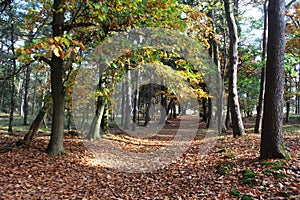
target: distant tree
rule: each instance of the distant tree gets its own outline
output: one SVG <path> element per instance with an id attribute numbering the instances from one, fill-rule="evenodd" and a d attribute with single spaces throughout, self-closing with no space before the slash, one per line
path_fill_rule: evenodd
<path id="1" fill-rule="evenodd" d="M 264 103 L 265 85 L 265 76 L 266 70 L 264 65 L 261 70 L 260 90 L 259 98 L 259 102 L 257 108 L 257 115 L 255 124 L 254 133 L 260 133 L 261 131 L 262 125 L 263 107 Z M 265 63 L 267 52 L 267 46 L 268 34 L 267 36 L 268 30 L 268 8 L 269 0 L 265 0 L 264 5 L 264 26 L 263 30 L 262 49 L 262 60 L 263 64 Z"/>
<path id="2" fill-rule="evenodd" d="M 283 117 L 283 105 L 284 83 L 284 65 L 285 43 L 285 2 L 280 0 L 269 0 L 269 10 L 268 17 L 269 19 L 267 57 L 266 72 L 265 99 L 263 116 L 262 127 L 262 131 L 260 151 L 260 158 L 285 158 L 286 154 L 284 148 L 283 137 L 282 133 Z"/>

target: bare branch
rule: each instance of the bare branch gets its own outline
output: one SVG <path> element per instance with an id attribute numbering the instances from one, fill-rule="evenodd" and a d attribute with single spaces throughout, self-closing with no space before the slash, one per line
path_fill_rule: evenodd
<path id="1" fill-rule="evenodd" d="M 291 0 L 290 2 L 286 4 L 285 8 L 288 9 L 292 6 L 292 4 L 296 2 L 296 0 Z"/>
<path id="2" fill-rule="evenodd" d="M 17 75 L 23 70 L 30 66 L 30 64 L 31 64 L 35 61 L 37 60 L 31 60 L 30 62 L 25 64 L 22 66 L 15 72 L 5 77 L 0 77 L 0 80 L 3 81 L 3 80 L 5 81 L 10 79 L 16 76 Z"/>

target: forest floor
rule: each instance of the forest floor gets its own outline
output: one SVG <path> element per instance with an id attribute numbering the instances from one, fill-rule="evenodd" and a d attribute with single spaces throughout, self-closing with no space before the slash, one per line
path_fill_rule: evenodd
<path id="1" fill-rule="evenodd" d="M 131 172 L 124 166 L 123 171 L 121 163 L 114 168 L 97 161 L 97 157 L 86 144 L 86 140 L 79 137 L 71 137 L 68 133 L 65 137 L 64 145 L 67 153 L 59 156 L 48 156 L 45 152 L 49 139 L 49 134 L 40 132 L 30 146 L 17 147 L 14 143 L 24 136 L 25 131 L 15 132 L 12 136 L 3 131 L 0 134 L 0 147 L 9 146 L 13 150 L 0 154 L 0 199 L 99 199 L 103 200 L 110 199 L 194 199 L 300 199 L 300 127 L 299 123 L 285 125 L 284 133 L 285 145 L 290 154 L 290 158 L 283 160 L 259 160 L 260 135 L 251 133 L 254 120 L 250 118 L 245 120 L 248 134 L 236 139 L 229 134 L 220 136 L 207 138 L 202 135 L 197 135 L 187 150 L 182 151 L 179 157 L 157 169 Z M 112 134 L 103 138 L 102 141 L 109 141 L 111 145 L 115 145 L 122 149 L 121 153 L 126 154 L 141 155 L 137 153 L 147 153 L 161 148 L 174 139 L 180 120 L 174 120 L 167 124 L 164 129 L 156 135 L 143 139 L 127 135 L 114 130 Z M 207 141 L 214 141 L 213 146 L 207 146 Z M 210 150 L 202 155 L 203 147 Z M 135 166 L 140 166 L 138 158 Z M 98 143 L 93 140 L 92 145 Z"/>

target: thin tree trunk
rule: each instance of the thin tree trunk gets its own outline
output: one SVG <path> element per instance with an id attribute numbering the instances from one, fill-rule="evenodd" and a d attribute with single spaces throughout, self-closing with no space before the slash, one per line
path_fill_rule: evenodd
<path id="1" fill-rule="evenodd" d="M 120 83 L 122 84 L 121 89 L 122 89 L 121 104 L 121 125 L 123 128 L 125 124 L 126 110 L 126 89 L 125 84 L 124 82 Z"/>
<path id="2" fill-rule="evenodd" d="M 23 110 L 24 112 L 23 125 L 28 125 L 28 121 L 29 107 L 28 102 L 29 90 L 30 76 L 31 72 L 31 68 L 29 65 L 26 69 L 25 74 L 24 92 L 24 97 Z"/>
<path id="3" fill-rule="evenodd" d="M 290 120 L 290 100 L 287 100 L 286 103 L 286 118 L 285 122 L 288 123 Z"/>
<path id="4" fill-rule="evenodd" d="M 37 84 L 38 78 L 37 74 L 35 74 L 35 78 L 33 90 L 32 104 L 31 113 L 33 115 L 35 111 L 36 105 L 36 101 L 37 97 L 36 92 L 37 94 Z"/>
<path id="5" fill-rule="evenodd" d="M 297 99 L 297 105 L 296 114 L 299 115 L 300 113 L 300 99 L 298 96 Z M 299 91 L 299 90 L 298 89 L 298 91 Z"/>
<path id="6" fill-rule="evenodd" d="M 167 109 L 167 116 L 168 114 L 170 119 L 171 119 L 173 115 L 172 113 L 173 109 L 172 109 L 174 105 L 174 100 L 175 99 L 171 98 L 168 104 Z"/>
<path id="7" fill-rule="evenodd" d="M 206 128 L 209 128 L 210 126 L 212 115 L 212 105 L 211 98 L 208 98 L 208 106 L 207 119 Z"/>
<path id="8" fill-rule="evenodd" d="M 300 93 L 296 94 L 296 109 L 295 114 L 300 114 L 300 94 L 298 94 Z M 298 63 L 299 70 L 298 68 L 299 72 L 298 70 L 298 80 L 297 87 L 296 87 L 298 92 L 299 90 L 300 92 L 300 63 Z"/>
<path id="9" fill-rule="evenodd" d="M 263 109 L 264 103 L 265 83 L 266 70 L 264 65 L 261 70 L 260 90 L 259 98 L 259 102 L 257 108 L 257 114 L 255 126 L 254 131 L 254 133 L 259 133 L 261 132 L 262 124 Z M 262 63 L 265 65 L 265 62 L 267 50 L 267 46 L 268 34 L 267 36 L 268 30 L 268 5 L 269 1 L 267 0 L 265 0 L 264 5 L 264 29 L 263 33 L 262 50 Z"/>
<path id="10" fill-rule="evenodd" d="M 161 115 L 159 124 L 161 124 L 165 123 L 167 115 L 167 98 L 165 92 L 167 92 L 167 90 L 164 90 L 164 87 L 162 82 L 161 85 L 161 96 L 160 94 L 161 106 L 160 113 Z"/>
<path id="11" fill-rule="evenodd" d="M 58 155 L 64 152 L 63 140 L 64 136 L 64 103 L 65 95 L 63 83 L 63 62 L 62 58 L 58 57 L 52 52 L 51 65 L 51 85 L 53 105 L 53 113 L 51 131 L 51 137 L 46 152 L 50 155 Z M 54 0 L 53 7 L 52 6 L 53 18 L 52 25 L 53 37 L 63 35 L 64 15 L 63 8 L 64 4 L 64 0 Z"/>
<path id="12" fill-rule="evenodd" d="M 227 108 L 225 122 L 225 126 L 226 130 L 229 130 L 230 128 L 230 111 L 229 100 L 229 96 L 227 99 Z"/>
<path id="13" fill-rule="evenodd" d="M 223 49 L 224 49 L 222 53 L 224 60 L 222 64 L 223 66 L 222 76 L 223 78 L 222 83 L 223 83 L 222 87 L 222 92 L 225 90 L 224 86 L 225 80 L 227 76 L 226 72 L 227 70 L 227 51 L 227 32 L 225 28 L 223 31 Z M 229 95 L 226 100 L 227 101 L 226 110 L 226 114 L 225 118 L 224 129 L 225 131 L 229 130 L 230 126 L 230 112 L 229 99 Z M 223 19 L 223 24 L 225 27 L 225 22 Z"/>
<path id="14" fill-rule="evenodd" d="M 203 115 L 202 121 L 205 122 L 207 122 L 207 107 L 206 106 L 207 98 L 203 97 L 202 99 L 202 103 Z"/>
<path id="15" fill-rule="evenodd" d="M 244 134 L 244 128 L 240 111 L 237 86 L 237 76 L 238 54 L 238 35 L 237 28 L 233 13 L 231 7 L 232 2 L 229 0 L 224 0 L 225 9 L 227 22 L 228 24 L 230 36 L 229 58 L 229 85 L 228 89 L 229 93 L 229 102 L 231 114 L 233 132 L 233 136 L 235 137 L 240 136 Z"/>
<path id="16" fill-rule="evenodd" d="M 152 102 L 152 97 L 154 92 L 153 91 L 153 75 L 151 75 L 150 80 L 148 95 L 148 99 L 146 111 L 145 120 L 144 126 L 148 126 L 150 122 L 150 110 Z"/>
<path id="17" fill-rule="evenodd" d="M 175 120 L 177 116 L 176 109 L 176 104 L 174 104 L 172 110 L 173 108 L 172 115 L 173 113 L 173 117 Z"/>
<path id="18" fill-rule="evenodd" d="M 4 90 L 2 90 L 0 96 L 0 113 L 2 113 L 3 104 L 4 98 Z M 2 84 L 2 88 L 6 88 L 3 86 L 5 84 Z"/>
<path id="19" fill-rule="evenodd" d="M 126 80 L 125 84 L 126 90 L 126 96 L 125 113 L 125 120 L 124 129 L 128 129 L 130 128 L 131 116 L 131 110 L 132 106 L 131 101 L 132 85 L 131 80 L 131 73 L 130 69 L 127 69 L 126 76 Z"/>
<path id="20" fill-rule="evenodd" d="M 138 105 L 139 97 L 139 88 L 140 70 L 138 67 L 137 71 L 136 80 L 136 89 L 134 95 L 134 99 L 133 114 L 133 118 L 132 131 L 135 131 L 136 130 L 137 122 L 137 114 L 139 111 Z"/>
<path id="21" fill-rule="evenodd" d="M 12 128 L 13 124 L 14 115 L 15 105 L 15 99 L 14 101 L 15 95 L 15 87 L 14 83 L 15 81 L 14 77 L 12 77 L 11 82 L 11 90 L 10 107 L 10 114 L 9 118 L 8 133 L 11 134 L 13 130 Z M 15 38 L 14 37 L 15 32 L 14 31 L 14 24 L 11 24 L 11 50 L 15 58 L 15 51 L 14 42 Z M 16 60 L 14 57 L 13 62 L 13 73 L 15 73 L 16 69 Z"/>
<path id="22" fill-rule="evenodd" d="M 102 120 L 101 118 L 101 134 L 106 135 L 110 133 L 109 130 L 109 105 L 110 104 L 106 103 L 104 108 Z"/>
<path id="23" fill-rule="evenodd" d="M 268 14 L 269 24 L 268 35 L 267 58 L 266 71 L 265 100 L 263 116 L 262 129 L 260 152 L 260 158 L 285 158 L 286 154 L 284 147 L 282 132 L 283 118 L 283 105 L 284 83 L 284 63 L 285 41 L 285 2 L 280 0 L 269 0 L 269 10 Z"/>
<path id="24" fill-rule="evenodd" d="M 72 104 L 69 109 L 68 107 L 67 110 L 67 129 L 70 130 L 76 130 L 75 122 L 73 117 Z"/>
<path id="25" fill-rule="evenodd" d="M 1 85 L 0 83 L 2 90 L 1 89 L 0 100 L 0 114 L 2 111 L 4 99 L 4 95 L 5 93 L 4 92 L 6 87 L 5 83 L 7 82 L 5 81 L 1 81 Z M 1 53 L 3 50 L 4 45 L 2 42 L 1 45 Z M 6 72 L 5 73 L 8 71 L 6 70 L 5 69 Z M 6 74 L 5 75 L 6 77 Z"/>

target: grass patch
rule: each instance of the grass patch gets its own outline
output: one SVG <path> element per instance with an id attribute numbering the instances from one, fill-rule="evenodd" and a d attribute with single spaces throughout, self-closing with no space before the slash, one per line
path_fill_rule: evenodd
<path id="1" fill-rule="evenodd" d="M 233 168 L 236 168 L 236 165 L 234 163 L 226 161 L 222 161 L 224 162 L 219 162 L 216 168 L 217 169 L 217 173 L 224 176 L 225 175 L 230 172 L 231 172 Z"/>
<path id="2" fill-rule="evenodd" d="M 264 161 L 260 164 L 268 166 L 273 166 L 272 170 L 275 170 L 276 171 L 283 168 L 284 163 L 285 164 L 284 162 L 276 161 Z"/>
<path id="3" fill-rule="evenodd" d="M 233 153 L 231 154 L 226 155 L 223 157 L 228 158 L 235 158 L 237 155 Z"/>
<path id="4" fill-rule="evenodd" d="M 231 193 L 233 196 L 240 198 L 243 200 L 251 200 L 253 199 L 249 196 L 241 193 L 237 190 L 232 190 Z"/>
<path id="5" fill-rule="evenodd" d="M 226 149 L 221 149 L 216 152 L 217 153 L 225 153 L 226 151 Z"/>
<path id="6" fill-rule="evenodd" d="M 292 195 L 291 194 L 283 192 L 281 192 L 278 194 L 282 197 L 288 198 Z"/>
<path id="7" fill-rule="evenodd" d="M 257 185 L 258 184 L 256 180 L 254 178 L 257 176 L 259 176 L 251 170 L 249 169 L 245 169 L 241 172 L 243 173 L 243 177 L 240 180 L 240 182 L 247 184 Z"/>
<path id="8" fill-rule="evenodd" d="M 286 175 L 280 172 L 277 171 L 281 169 L 282 169 L 285 163 L 284 162 L 274 161 L 265 161 L 260 164 L 267 166 L 272 166 L 272 168 L 270 169 L 265 170 L 263 173 L 266 175 L 274 175 L 277 179 L 281 179 L 285 177 L 286 177 Z"/>

